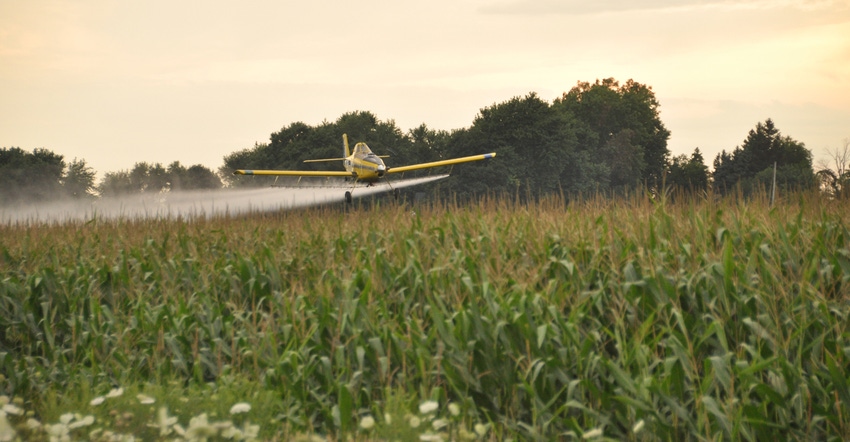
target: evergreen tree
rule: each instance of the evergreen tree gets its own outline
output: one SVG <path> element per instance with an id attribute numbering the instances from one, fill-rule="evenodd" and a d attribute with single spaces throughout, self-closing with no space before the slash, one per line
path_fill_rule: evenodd
<path id="1" fill-rule="evenodd" d="M 704 158 L 697 147 L 689 158 L 685 155 L 680 155 L 673 158 L 669 167 L 665 182 L 667 186 L 682 189 L 688 191 L 700 191 L 708 188 L 710 174 L 707 167 L 704 163 Z"/>
<path id="2" fill-rule="evenodd" d="M 729 154 L 723 151 L 715 158 L 713 178 L 715 189 L 720 192 L 728 192 L 739 186 L 746 195 L 758 188 L 768 189 L 772 184 L 775 164 L 776 169 L 777 185 L 784 190 L 796 190 L 809 188 L 815 185 L 815 179 L 812 167 L 812 154 L 802 143 L 782 135 L 771 119 L 767 119 L 764 123 L 759 122 L 754 129 L 750 130 L 742 145 Z"/>

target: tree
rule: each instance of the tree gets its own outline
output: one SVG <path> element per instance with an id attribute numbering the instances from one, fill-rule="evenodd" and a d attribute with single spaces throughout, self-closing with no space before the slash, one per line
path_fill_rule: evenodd
<path id="1" fill-rule="evenodd" d="M 222 181 L 213 171 L 199 164 L 196 164 L 189 167 L 183 180 L 184 182 L 182 189 L 187 190 L 209 190 L 220 189 L 222 186 Z"/>
<path id="2" fill-rule="evenodd" d="M 555 107 L 578 121 L 578 125 L 575 129 L 579 150 L 587 153 L 579 156 L 585 161 L 582 167 L 587 170 L 587 178 L 595 181 L 589 187 L 600 189 L 628 187 L 642 182 L 651 185 L 659 184 L 666 167 L 669 154 L 667 143 L 670 133 L 660 120 L 658 102 L 651 88 L 630 79 L 621 86 L 613 77 L 593 83 L 581 82 L 553 103 Z"/>
<path id="3" fill-rule="evenodd" d="M 72 198 L 78 199 L 85 198 L 89 198 L 94 196 L 93 192 L 95 187 L 95 171 L 86 164 L 85 160 L 75 158 L 68 166 L 63 178 L 62 183 L 66 195 Z"/>
<path id="4" fill-rule="evenodd" d="M 838 199 L 841 199 L 850 197 L 850 139 L 845 139 L 843 143 L 843 148 L 827 149 L 827 154 L 832 162 L 831 166 L 829 161 L 819 161 L 818 170 L 816 174 L 822 188 L 831 196 Z"/>
<path id="5" fill-rule="evenodd" d="M 60 197 L 62 193 L 62 178 L 65 165 L 62 155 L 58 155 L 44 148 L 35 148 L 31 154 L 17 147 L 0 149 L 0 201 L 7 203 L 26 201 L 44 201 Z"/>
<path id="6" fill-rule="evenodd" d="M 130 172 L 125 170 L 114 172 L 107 172 L 97 187 L 99 194 L 103 197 L 114 197 L 139 192 L 138 186 L 135 186 L 131 179 Z"/>
<path id="7" fill-rule="evenodd" d="M 683 154 L 673 158 L 669 166 L 665 181 L 666 185 L 688 191 L 701 191 L 708 188 L 710 174 L 699 149 L 696 147 L 690 158 Z"/>
<path id="8" fill-rule="evenodd" d="M 135 164 L 132 170 L 107 173 L 98 187 L 100 194 L 104 196 L 117 196 L 136 193 L 155 193 L 170 190 L 171 186 L 168 173 L 161 163 L 150 164 L 145 162 L 140 162 Z"/>
<path id="9" fill-rule="evenodd" d="M 416 163 L 437 161 L 449 158 L 448 153 L 448 145 L 451 133 L 446 131 L 429 129 L 425 124 L 423 124 L 413 129 L 409 130 L 406 136 L 411 141 L 411 152 L 409 157 L 410 163 Z"/>
<path id="10" fill-rule="evenodd" d="M 254 147 L 233 153 L 225 157 L 221 173 L 230 186 L 267 186 L 273 182 L 274 177 L 244 177 L 231 175 L 234 169 L 286 169 L 317 170 L 335 167 L 341 171 L 341 164 L 330 166 L 324 163 L 304 163 L 304 159 L 339 158 L 343 157 L 342 136 L 345 132 L 352 143 L 366 142 L 374 152 L 381 154 L 391 153 L 395 164 L 405 164 L 410 150 L 410 142 L 392 120 L 382 122 L 371 112 L 353 112 L 344 114 L 334 123 L 324 122 L 315 128 L 299 121 L 283 128 L 278 132 L 271 134 L 269 143 L 255 143 Z"/>
<path id="11" fill-rule="evenodd" d="M 782 135 L 771 119 L 767 119 L 764 123 L 757 123 L 756 128 L 751 130 L 742 145 L 729 154 L 723 151 L 715 158 L 713 178 L 715 189 L 720 192 L 727 192 L 739 186 L 746 195 L 759 187 L 768 189 L 772 184 L 774 164 L 776 165 L 777 186 L 782 190 L 797 190 L 811 187 L 815 183 L 811 153 L 802 143 Z"/>
<path id="12" fill-rule="evenodd" d="M 499 161 L 477 164 L 464 165 L 463 173 L 451 178 L 449 189 L 462 197 L 491 192 L 501 193 L 505 192 L 514 193 L 521 187 L 536 195 L 560 191 L 562 187 L 562 175 L 576 146 L 576 141 L 569 116 L 556 110 L 532 92 L 524 97 L 515 97 L 511 100 L 482 109 L 470 129 L 457 131 L 451 135 L 450 156 L 455 157 L 471 155 L 492 151 L 497 152 Z"/>
<path id="13" fill-rule="evenodd" d="M 191 166 L 187 169 L 179 161 L 175 161 L 168 166 L 166 172 L 168 176 L 169 188 L 176 191 L 183 190 L 207 190 L 218 189 L 222 187 L 221 179 L 211 170 L 199 164 Z"/>

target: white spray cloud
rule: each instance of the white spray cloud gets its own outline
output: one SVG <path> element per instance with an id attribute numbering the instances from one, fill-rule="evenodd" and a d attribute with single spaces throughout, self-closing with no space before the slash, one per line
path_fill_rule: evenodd
<path id="1" fill-rule="evenodd" d="M 320 187 L 289 187 L 246 189 L 228 189 L 217 191 L 173 192 L 134 195 L 117 198 L 102 198 L 92 202 L 68 201 L 0 208 L 0 223 L 85 221 L 93 219 L 202 218 L 217 216 L 235 216 L 251 213 L 284 210 L 337 203 L 344 204 L 345 192 L 352 189 L 346 186 Z M 354 199 L 444 179 L 450 175 L 437 175 L 389 182 L 383 181 L 370 186 L 359 184 L 353 191 Z"/>

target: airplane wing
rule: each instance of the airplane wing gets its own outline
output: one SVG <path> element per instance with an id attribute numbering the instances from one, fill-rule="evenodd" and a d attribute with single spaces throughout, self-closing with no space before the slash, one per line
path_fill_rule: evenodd
<path id="1" fill-rule="evenodd" d="M 308 171 L 286 170 L 240 170 L 242 169 L 232 172 L 236 175 L 255 175 L 278 176 L 326 176 L 330 177 L 334 176 L 343 177 L 351 177 L 355 176 L 351 172 L 341 171 Z"/>
<path id="2" fill-rule="evenodd" d="M 495 157 L 497 153 L 492 153 L 470 156 L 451 159 L 405 166 L 397 167 L 392 167 L 387 170 L 387 173 L 398 173 L 422 169 L 456 164 L 487 159 Z"/>

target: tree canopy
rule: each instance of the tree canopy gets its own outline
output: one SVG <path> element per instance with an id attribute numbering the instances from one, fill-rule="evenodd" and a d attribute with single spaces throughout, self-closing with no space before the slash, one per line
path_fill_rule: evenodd
<path id="1" fill-rule="evenodd" d="M 403 165 L 496 151 L 498 161 L 464 164 L 462 174 L 453 174 L 440 190 L 464 198 L 487 193 L 518 192 L 523 196 L 537 196 L 554 192 L 573 193 L 618 191 L 640 184 L 658 185 L 667 167 L 669 132 L 660 120 L 658 103 L 651 88 L 631 80 L 622 85 L 611 78 L 593 83 L 581 83 L 550 104 L 534 93 L 482 108 L 470 127 L 447 132 L 428 129 L 424 124 L 404 134 L 392 121 L 380 121 L 374 114 L 367 112 L 346 113 L 334 122 L 326 122 L 314 127 L 301 122 L 293 123 L 272 134 L 269 141 L 227 156 L 220 171 L 229 184 L 236 186 L 268 185 L 272 177 L 235 177 L 230 174 L 234 169 L 304 169 L 333 167 L 320 163 L 303 163 L 305 159 L 341 157 L 341 135 L 346 132 L 352 142 L 365 141 L 375 153 L 391 155 L 388 165 Z"/>
<path id="2" fill-rule="evenodd" d="M 642 184 L 653 186 L 660 184 L 669 156 L 667 144 L 670 134 L 660 119 L 658 102 L 652 88 L 630 79 L 621 86 L 613 77 L 592 83 L 580 82 L 568 92 L 554 102 L 554 106 L 569 114 L 577 121 L 576 132 L 579 147 L 592 173 L 588 178 L 592 180 L 594 187 L 601 189 L 610 188 L 614 189 Z"/>
<path id="3" fill-rule="evenodd" d="M 102 196 L 118 196 L 137 193 L 154 193 L 166 191 L 195 190 L 207 190 L 218 189 L 222 187 L 222 183 L 218 176 L 211 170 L 199 164 L 186 168 L 178 162 L 173 162 L 166 168 L 160 163 L 149 164 L 145 162 L 135 163 L 133 169 L 107 173 L 98 188 Z"/>
<path id="4" fill-rule="evenodd" d="M 687 191 L 703 191 L 708 189 L 710 178 L 710 174 L 707 167 L 704 162 L 704 158 L 697 147 L 690 157 L 683 154 L 672 158 L 670 163 L 665 181 L 666 185 L 679 189 Z"/>
<path id="5" fill-rule="evenodd" d="M 65 165 L 63 157 L 43 148 L 37 148 L 31 153 L 17 147 L 0 149 L 0 200 L 5 204 L 30 200 L 41 201 L 56 197 L 62 190 L 61 180 Z"/>
<path id="6" fill-rule="evenodd" d="M 8 204 L 33 201 L 37 202 L 62 198 L 84 198 L 93 197 L 95 172 L 82 160 L 75 159 L 67 166 L 62 156 L 41 147 L 29 152 L 17 147 L 0 149 L 0 202 Z"/>
<path id="7" fill-rule="evenodd" d="M 796 190 L 810 188 L 816 184 L 812 164 L 812 154 L 802 143 L 781 134 L 771 119 L 767 119 L 764 123 L 760 122 L 751 130 L 741 146 L 737 147 L 730 153 L 723 151 L 714 158 L 713 184 L 716 191 L 724 193 L 734 190 L 739 187 L 746 195 L 759 188 L 769 188 L 772 184 L 774 165 L 776 166 L 776 181 L 779 189 L 788 190 Z"/>
<path id="8" fill-rule="evenodd" d="M 304 163 L 304 159 L 339 158 L 344 157 L 342 135 L 347 134 L 351 143 L 366 142 L 374 152 L 380 155 L 390 155 L 389 163 L 400 165 L 441 159 L 447 148 L 448 133 L 429 129 L 423 124 L 405 134 L 397 127 L 394 121 L 381 121 L 372 112 L 358 111 L 344 114 L 334 122 L 326 122 L 314 127 L 301 122 L 296 122 L 284 127 L 279 131 L 271 134 L 269 143 L 258 143 L 252 148 L 235 152 L 225 157 L 220 173 L 230 186 L 267 186 L 275 178 L 234 176 L 232 172 L 236 169 L 277 169 L 326 170 L 330 167 L 337 171 L 341 166 L 336 164 Z"/>
<path id="9" fill-rule="evenodd" d="M 324 163 L 303 163 L 306 159 L 343 158 L 341 136 L 347 133 L 351 143 L 366 142 L 376 154 L 389 156 L 388 167 L 406 165 L 496 151 L 496 160 L 463 164 L 464 171 L 434 185 L 441 197 L 473 198 L 480 195 L 509 193 L 534 198 L 551 193 L 570 195 L 592 193 L 615 194 L 638 186 L 657 187 L 665 185 L 698 192 L 712 187 L 721 193 L 740 188 L 746 193 L 770 183 L 776 163 L 778 185 L 784 189 L 808 188 L 817 182 L 834 195 L 846 194 L 846 171 L 821 168 L 815 181 L 811 152 L 800 142 L 781 134 L 771 119 L 758 123 L 740 146 L 729 152 L 723 151 L 715 157 L 711 174 L 698 147 L 690 156 L 680 155 L 671 158 L 667 143 L 671 133 L 660 120 L 660 105 L 651 87 L 630 79 L 622 84 L 612 78 L 579 83 L 550 103 L 533 92 L 482 108 L 469 127 L 450 131 L 434 130 L 423 124 L 404 133 L 392 120 L 382 121 L 369 111 L 346 112 L 335 121 L 312 126 L 298 120 L 271 134 L 268 142 L 228 154 L 217 173 L 197 164 L 187 168 L 176 161 L 164 167 L 161 163 L 136 163 L 132 169 L 106 173 L 99 185 L 94 185 L 95 172 L 81 159 L 66 164 L 61 156 L 42 148 L 30 153 L 17 148 L 0 149 L 0 202 L 65 196 L 80 198 L 99 194 L 116 196 L 131 193 L 222 188 L 223 183 L 231 187 L 255 187 L 271 185 L 275 177 L 233 176 L 234 169 L 264 169 L 339 170 L 340 165 Z M 422 170 L 405 173 L 406 177 L 449 171 Z"/>

